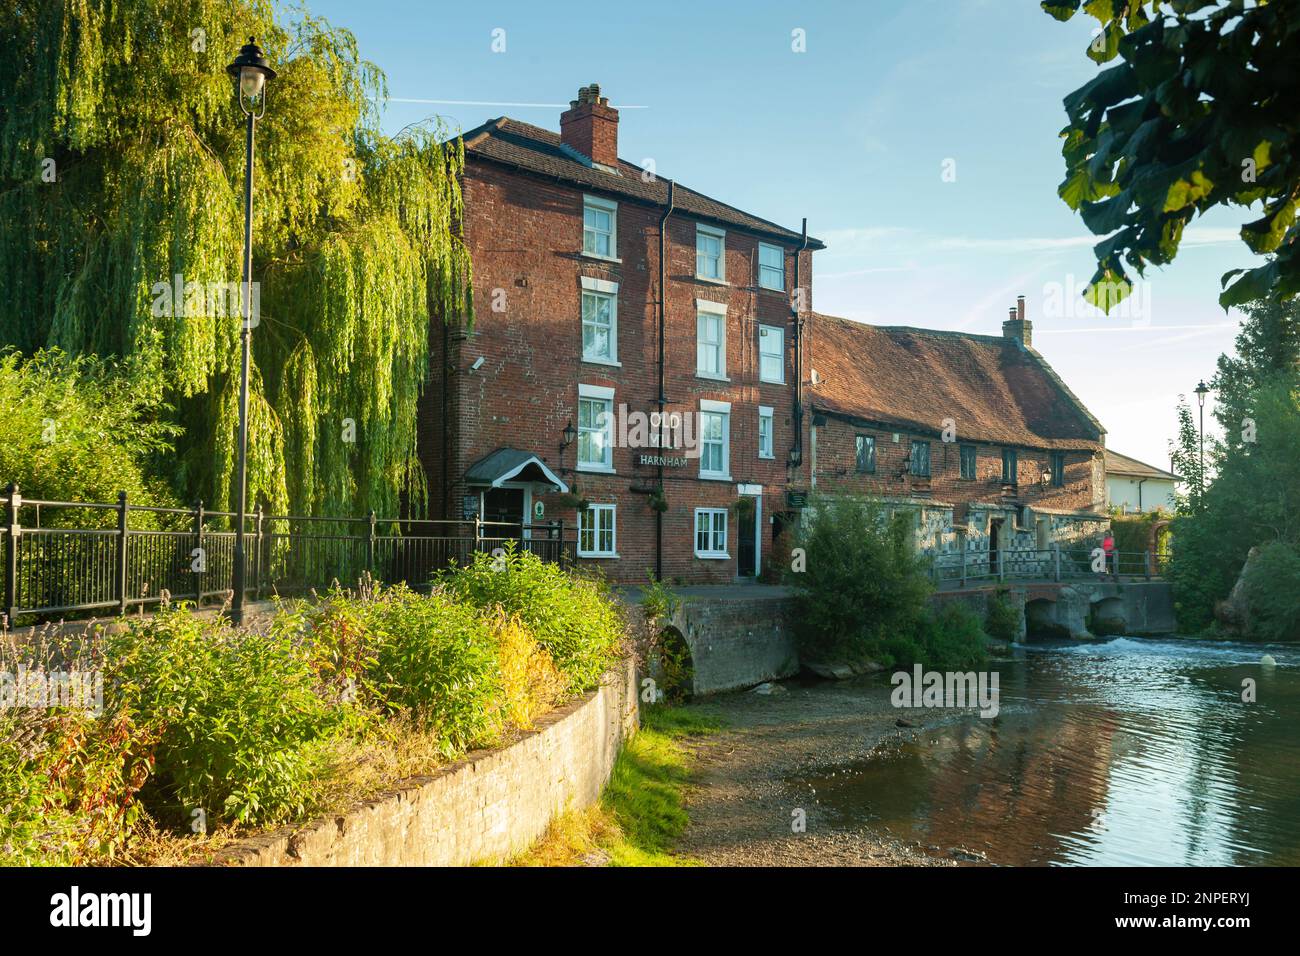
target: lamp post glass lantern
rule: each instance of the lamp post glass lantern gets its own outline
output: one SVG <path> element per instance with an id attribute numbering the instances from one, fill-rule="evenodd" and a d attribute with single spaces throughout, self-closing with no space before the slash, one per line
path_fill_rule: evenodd
<path id="1" fill-rule="evenodd" d="M 252 36 L 226 70 L 236 81 L 236 94 L 241 110 L 246 115 L 246 148 L 244 206 L 245 212 L 243 279 L 241 290 L 243 302 L 236 489 L 235 541 L 233 559 L 231 619 L 237 625 L 242 623 L 246 564 L 244 537 L 247 507 L 246 496 L 248 410 L 248 389 L 250 358 L 250 334 L 255 321 L 252 315 L 252 211 L 254 134 L 256 121 L 266 113 L 266 83 L 277 75 Z"/>

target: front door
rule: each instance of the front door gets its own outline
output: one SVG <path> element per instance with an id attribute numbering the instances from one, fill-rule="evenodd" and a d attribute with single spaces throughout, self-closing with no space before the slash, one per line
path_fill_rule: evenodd
<path id="1" fill-rule="evenodd" d="M 1004 521 L 1000 518 L 990 519 L 989 538 L 989 570 L 990 574 L 996 574 L 998 569 L 998 557 L 999 545 Z"/>
<path id="2" fill-rule="evenodd" d="M 741 508 L 738 520 L 737 556 L 738 560 L 738 576 L 743 577 L 755 577 L 757 573 L 756 522 L 756 502 L 754 498 L 742 499 L 749 504 Z"/>
<path id="3" fill-rule="evenodd" d="M 483 498 L 483 521 L 496 524 L 487 524 L 483 530 L 483 537 L 489 539 L 520 539 L 522 535 L 522 526 L 524 522 L 524 490 L 520 488 L 495 488 L 485 491 Z"/>

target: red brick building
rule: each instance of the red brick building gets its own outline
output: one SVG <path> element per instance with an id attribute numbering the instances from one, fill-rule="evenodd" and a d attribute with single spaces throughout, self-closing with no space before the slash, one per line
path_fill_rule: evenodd
<path id="1" fill-rule="evenodd" d="M 820 493 L 870 495 L 914 514 L 919 546 L 940 555 L 967 550 L 969 565 L 996 559 L 997 549 L 1047 551 L 1051 546 L 1094 537 L 1105 527 L 1104 429 L 1032 346 L 1032 328 L 1021 296 L 998 337 L 920 328 L 872 326 L 817 314 L 810 323 L 811 385 L 807 395 L 812 411 L 809 457 L 811 486 Z"/>
<path id="2" fill-rule="evenodd" d="M 761 575 L 809 490 L 867 491 L 948 505 L 950 527 L 958 505 L 990 498 L 1003 509 L 1022 499 L 1065 512 L 1091 505 L 1102 482 L 1093 463 L 1103 438 L 1100 428 L 1036 354 L 1010 339 L 867 327 L 812 313 L 812 252 L 825 246 L 816 240 L 663 179 L 617 157 L 618 114 L 592 85 L 560 117 L 560 134 L 503 117 L 465 133 L 464 236 L 473 258 L 476 317 L 472 329 L 437 323 L 431 330 L 431 376 L 421 411 L 421 443 L 434 517 L 527 523 L 530 537 L 547 535 L 552 521 L 579 528 L 578 555 L 619 581 L 642 581 L 648 569 L 671 581 L 721 582 Z M 1012 490 L 960 479 L 944 448 L 932 451 L 930 480 L 889 478 L 902 448 L 939 427 L 921 408 L 944 409 L 951 403 L 961 441 L 978 444 L 983 475 L 1004 441 L 1023 451 Z M 855 437 L 869 425 L 899 430 L 899 442 L 878 440 L 875 475 L 853 471 Z M 1068 485 L 1040 493 L 1029 473 L 1047 451 L 1064 453 Z M 924 352 L 940 380 L 903 361 Z"/>

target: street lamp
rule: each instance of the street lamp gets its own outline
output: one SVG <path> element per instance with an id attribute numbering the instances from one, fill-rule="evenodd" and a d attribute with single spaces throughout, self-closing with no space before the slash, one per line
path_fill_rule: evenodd
<path id="1" fill-rule="evenodd" d="M 1202 379 L 1195 390 L 1198 399 L 1199 415 L 1199 493 L 1203 497 L 1204 487 L 1204 412 L 1205 398 L 1210 390 Z"/>
<path id="2" fill-rule="evenodd" d="M 250 359 L 250 336 L 253 323 L 252 310 L 252 234 L 253 156 L 255 122 L 264 115 L 266 107 L 266 83 L 277 76 L 252 36 L 226 70 L 236 81 L 236 95 L 241 109 L 246 116 L 245 217 L 243 280 L 243 318 L 241 336 L 241 367 L 238 436 L 236 516 L 231 616 L 234 624 L 242 624 L 246 566 L 244 540 L 246 509 L 248 390 Z"/>

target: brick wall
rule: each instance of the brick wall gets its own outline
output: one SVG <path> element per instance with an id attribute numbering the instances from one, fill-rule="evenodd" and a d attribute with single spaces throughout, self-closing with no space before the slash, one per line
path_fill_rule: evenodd
<path id="1" fill-rule="evenodd" d="M 960 521 L 969 503 L 997 501 L 1002 498 L 1002 446 L 975 442 L 943 442 L 940 436 L 855 424 L 827 415 L 816 431 L 816 487 L 819 492 L 887 496 L 926 497 L 953 504 Z M 1100 456 L 1089 451 L 1064 451 L 1064 486 L 1041 486 L 1040 475 L 1050 468 L 1050 450 L 1019 447 L 1017 451 L 1017 485 L 1015 495 L 1007 503 L 1054 510 L 1086 511 L 1098 501 L 1097 462 Z M 930 443 L 930 477 L 926 479 L 906 474 L 913 439 Z M 875 473 L 859 473 L 856 469 L 856 438 L 859 434 L 875 438 L 876 464 Z M 976 476 L 973 480 L 960 477 L 960 448 L 965 443 L 976 448 Z"/>
<path id="2" fill-rule="evenodd" d="M 571 422 L 577 427 L 578 384 L 614 388 L 614 405 L 650 414 L 656 410 L 658 391 L 658 208 L 618 201 L 616 263 L 582 255 L 582 190 L 472 159 L 464 177 L 465 235 L 473 258 L 476 322 L 471 333 L 451 332 L 444 356 L 442 328 L 431 328 L 430 380 L 421 410 L 422 459 L 429 477 L 431 509 L 448 518 L 459 518 L 465 468 L 500 446 L 532 451 L 589 501 L 617 504 L 617 560 L 594 559 L 614 581 L 638 581 L 655 565 L 655 516 L 646 494 L 657 482 L 657 468 L 640 465 L 637 456 L 657 449 L 614 447 L 612 475 L 575 472 L 576 444 L 561 451 L 563 429 Z M 759 237 L 728 227 L 725 242 L 725 285 L 695 278 L 696 220 L 676 212 L 669 222 L 665 392 L 668 412 L 698 412 L 701 399 L 730 402 L 730 481 L 700 480 L 698 459 L 663 471 L 668 510 L 663 517 L 663 577 L 698 582 L 729 582 L 737 576 L 736 515 L 730 517 L 727 561 L 694 556 L 694 508 L 733 506 L 740 482 L 764 487 L 760 529 L 765 557 L 771 544 L 771 515 L 782 509 L 789 481 L 806 488 L 807 476 L 787 465 L 793 434 L 792 326 L 787 292 L 760 290 L 755 282 Z M 583 276 L 618 283 L 617 344 L 619 367 L 582 361 L 581 282 Z M 696 299 L 726 304 L 726 382 L 696 377 Z M 758 325 L 783 328 L 786 354 L 784 385 L 758 382 Z M 773 408 L 774 457 L 758 458 L 758 406 Z M 578 516 L 550 494 L 540 497 L 547 521 L 562 518 L 571 528 Z M 794 286 L 793 247 L 786 247 L 786 286 Z M 810 288 L 811 253 L 804 252 L 801 283 Z M 444 405 L 451 426 L 445 436 L 441 427 Z M 477 371 L 469 368 L 480 356 L 485 360 Z"/>

